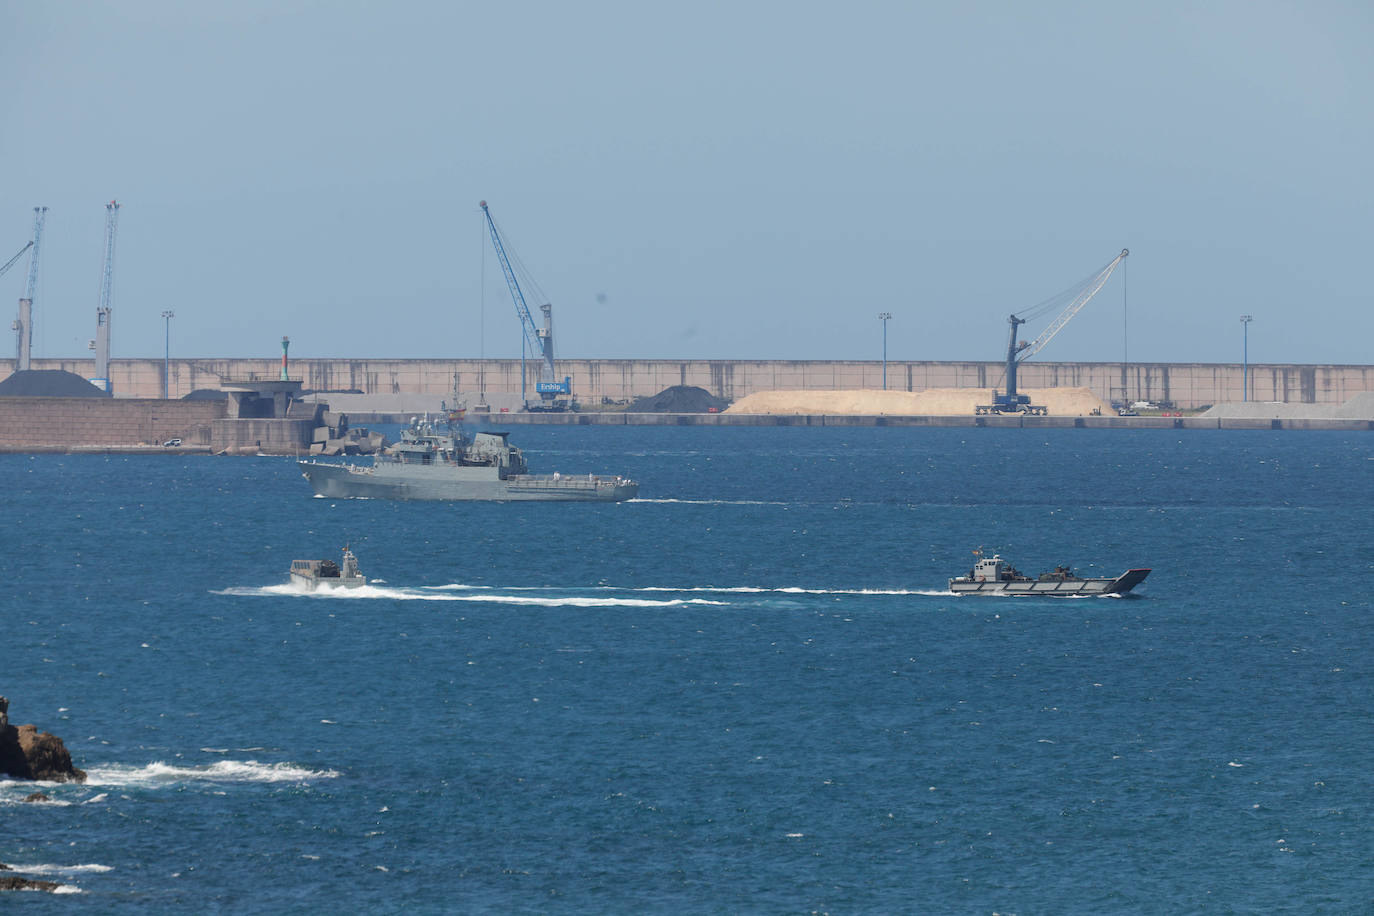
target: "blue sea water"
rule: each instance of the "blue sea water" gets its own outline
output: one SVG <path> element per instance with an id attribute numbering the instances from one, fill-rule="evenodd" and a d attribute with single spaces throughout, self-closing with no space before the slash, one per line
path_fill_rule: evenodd
<path id="1" fill-rule="evenodd" d="M 1374 548 L 1374 436 L 1328 432 L 530 427 L 515 436 L 537 471 L 624 473 L 642 481 L 641 499 L 624 504 L 423 504 L 315 499 L 289 458 L 0 455 L 4 515 L 0 533 L 0 692 L 11 698 L 11 717 L 63 736 L 88 783 L 43 786 L 52 803 L 24 804 L 32 784 L 0 780 L 0 861 L 80 894 L 8 896 L 14 912 L 442 913 L 989 913 L 1368 912 L 1374 904 L 1374 756 L 1371 752 Z M 953 598 L 944 580 L 967 570 L 978 545 L 1033 573 L 1062 563 L 1099 575 L 1150 565 L 1151 578 L 1130 598 Z M 333 556 L 348 541 L 372 583 L 349 595 L 298 593 L 285 583 L 292 558 Z"/>

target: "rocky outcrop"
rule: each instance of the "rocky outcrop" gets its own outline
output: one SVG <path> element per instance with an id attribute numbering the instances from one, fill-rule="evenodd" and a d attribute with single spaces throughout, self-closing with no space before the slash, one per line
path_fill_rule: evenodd
<path id="1" fill-rule="evenodd" d="M 25 878 L 17 876 L 1 876 L 0 881 L 0 891 L 21 890 L 33 890 L 53 892 L 60 886 L 58 882 Z"/>
<path id="2" fill-rule="evenodd" d="M 86 774 L 72 764 L 70 755 L 60 738 L 45 732 L 40 733 L 35 725 L 29 724 L 16 727 L 8 724 L 8 701 L 0 696 L 0 773 L 18 779 L 64 782 L 68 781 L 85 782 Z"/>

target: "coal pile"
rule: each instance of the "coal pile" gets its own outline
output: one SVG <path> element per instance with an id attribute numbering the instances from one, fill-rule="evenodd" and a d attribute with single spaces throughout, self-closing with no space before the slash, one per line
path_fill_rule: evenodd
<path id="1" fill-rule="evenodd" d="M 228 393 L 220 389 L 195 389 L 183 396 L 181 400 L 195 401 L 218 400 L 228 400 Z"/>
<path id="2" fill-rule="evenodd" d="M 103 391 L 79 375 L 63 370 L 22 370 L 14 373 L 0 383 L 0 397 L 112 397 L 109 392 Z"/>
<path id="3" fill-rule="evenodd" d="M 729 402 L 714 396 L 701 387 L 680 385 L 670 387 L 653 396 L 636 399 L 626 408 L 628 412 L 649 413 L 704 413 L 724 410 L 728 406 Z"/>

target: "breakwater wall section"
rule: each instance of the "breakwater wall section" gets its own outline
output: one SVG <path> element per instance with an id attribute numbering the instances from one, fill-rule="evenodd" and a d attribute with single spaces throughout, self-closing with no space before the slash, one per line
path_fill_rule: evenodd
<path id="1" fill-rule="evenodd" d="M 141 452 L 147 450 L 165 451 L 163 443 L 179 438 L 182 450 L 191 451 L 299 454 L 308 450 L 316 424 L 313 418 L 236 419 L 227 417 L 225 401 L 167 401 L 152 399 L 21 397 L 0 397 L 0 452 L 85 450 Z"/>
<path id="2" fill-rule="evenodd" d="M 155 446 L 174 438 L 181 438 L 186 446 L 211 447 L 213 424 L 226 415 L 223 401 L 169 401 L 138 399 L 25 397 L 0 397 L 0 451 L 19 451 L 32 448 L 67 448 L 113 446 Z"/>
<path id="3" fill-rule="evenodd" d="M 1257 401 L 1335 405 L 1374 388 L 1374 365 L 1250 364 L 1247 375 L 1242 364 L 1028 362 L 1020 365 L 1018 379 L 1021 388 L 1084 387 L 1105 400 L 1165 402 L 1183 410 L 1246 400 Z M 881 361 L 769 360 L 574 360 L 559 360 L 559 373 L 571 376 L 575 395 L 586 408 L 651 395 L 675 385 L 700 386 L 718 397 L 735 400 L 758 391 L 812 389 L 881 389 L 884 375 Z M 302 380 L 305 388 L 320 391 L 356 391 L 371 395 L 423 395 L 439 401 L 457 388 L 468 397 L 478 393 L 511 396 L 521 393 L 522 371 L 519 359 L 350 359 L 304 358 L 291 360 L 290 376 Z M 911 391 L 932 388 L 990 388 L 1002 385 L 1004 366 L 1001 362 L 893 361 L 887 363 L 888 388 Z M 169 367 L 169 396 L 177 399 L 196 389 L 219 388 L 221 379 L 276 379 L 280 371 L 279 357 L 171 359 Z M 116 398 L 157 398 L 162 396 L 162 359 L 113 359 L 109 367 Z M 90 378 L 95 372 L 91 359 L 34 359 L 32 369 L 62 369 Z M 539 365 L 529 360 L 524 372 L 526 386 L 532 398 Z M 14 359 L 0 360 L 0 381 L 14 371 Z"/>
<path id="4" fill-rule="evenodd" d="M 1061 416 L 992 415 L 980 416 L 829 415 L 691 414 L 630 413 L 626 412 L 522 413 L 500 414 L 474 420 L 477 426 L 493 424 L 499 428 L 524 425 L 718 426 L 859 427 L 943 427 L 966 428 L 1247 430 L 1311 430 L 1374 431 L 1374 420 L 1343 418 L 1260 418 L 1256 417 L 1158 416 Z M 371 422 L 402 422 L 402 416 L 382 416 L 375 417 Z"/>

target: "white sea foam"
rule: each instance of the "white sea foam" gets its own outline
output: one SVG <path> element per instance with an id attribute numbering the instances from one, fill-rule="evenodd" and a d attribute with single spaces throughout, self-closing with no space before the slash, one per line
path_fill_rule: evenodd
<path id="1" fill-rule="evenodd" d="M 314 770 L 285 763 L 266 764 L 251 760 L 245 761 L 222 760 L 202 767 L 173 766 L 160 761 L 140 767 L 117 765 L 87 769 L 87 785 L 108 786 L 155 787 L 190 782 L 238 783 L 258 783 L 303 782 L 337 777 L 338 773 L 332 770 Z"/>
<path id="2" fill-rule="evenodd" d="M 708 505 L 737 505 L 750 506 L 754 505 L 779 506 L 787 506 L 786 502 L 753 500 L 678 499 L 673 498 L 633 498 L 625 502 L 632 503 Z"/>
<path id="3" fill-rule="evenodd" d="M 7 863 L 12 871 L 23 874 L 54 875 L 71 875 L 87 873 L 102 873 L 114 870 L 112 866 L 97 864 L 59 865 L 49 864 L 24 865 L 11 863 Z"/>
<path id="4" fill-rule="evenodd" d="M 598 586 L 587 590 L 602 592 L 682 593 L 753 594 L 881 596 L 921 596 L 944 597 L 955 594 L 947 590 L 855 588 L 851 589 L 810 589 L 798 586 L 645 586 L 636 587 L 618 586 Z M 427 591 L 482 589 L 493 588 L 489 586 L 471 586 L 454 584 L 448 585 L 427 587 Z M 501 591 L 550 591 L 555 589 L 539 586 L 503 587 Z"/>
<path id="5" fill-rule="evenodd" d="M 60 884 L 50 892 L 54 894 L 78 894 L 83 893 L 82 889 L 76 886 Z"/>
<path id="6" fill-rule="evenodd" d="M 694 598 L 677 598 L 664 600 L 621 598 L 579 595 L 559 595 L 541 596 L 500 594 L 484 591 L 479 594 L 457 594 L 437 588 L 413 589 L 366 585 L 354 588 L 327 589 L 316 591 L 308 591 L 289 585 L 275 585 L 256 588 L 236 587 L 213 592 L 217 594 L 245 597 L 284 596 L 320 599 L 343 599 L 352 600 L 381 599 L 411 601 L 428 601 L 469 602 L 552 607 L 674 607 L 686 605 L 721 605 L 725 602 Z"/>

